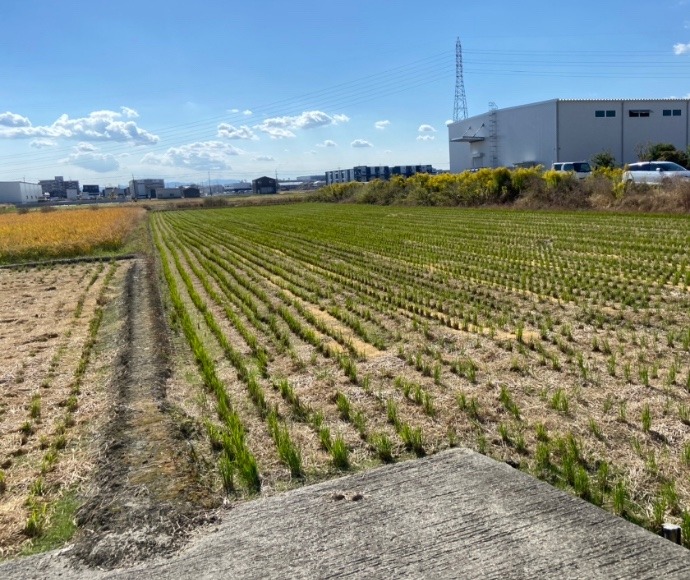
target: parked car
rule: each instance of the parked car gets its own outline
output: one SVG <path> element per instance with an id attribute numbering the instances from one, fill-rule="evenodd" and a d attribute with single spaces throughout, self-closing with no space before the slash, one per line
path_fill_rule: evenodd
<path id="1" fill-rule="evenodd" d="M 690 171 L 678 164 L 668 161 L 650 161 L 628 164 L 626 167 L 622 177 L 624 183 L 635 183 L 660 184 L 666 179 L 690 179 Z"/>
<path id="2" fill-rule="evenodd" d="M 555 171 L 570 172 L 574 173 L 575 177 L 579 179 L 584 179 L 591 174 L 592 170 L 590 164 L 585 161 L 580 161 L 576 162 L 557 162 L 553 163 L 551 169 Z"/>

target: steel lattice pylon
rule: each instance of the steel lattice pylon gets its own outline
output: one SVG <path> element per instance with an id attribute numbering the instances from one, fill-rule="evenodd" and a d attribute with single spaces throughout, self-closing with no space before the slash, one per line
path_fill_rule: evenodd
<path id="1" fill-rule="evenodd" d="M 456 76 L 455 97 L 454 104 L 453 121 L 458 121 L 462 119 L 466 119 L 468 115 L 467 105 L 464 82 L 461 41 L 458 36 L 456 43 Z"/>

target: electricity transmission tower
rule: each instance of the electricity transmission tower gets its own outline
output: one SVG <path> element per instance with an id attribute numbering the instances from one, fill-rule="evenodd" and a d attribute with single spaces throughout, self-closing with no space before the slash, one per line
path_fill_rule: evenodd
<path id="1" fill-rule="evenodd" d="M 467 105 L 464 82 L 461 40 L 460 42 L 459 36 L 456 41 L 456 76 L 455 97 L 454 104 L 453 121 L 459 121 L 468 117 Z"/>

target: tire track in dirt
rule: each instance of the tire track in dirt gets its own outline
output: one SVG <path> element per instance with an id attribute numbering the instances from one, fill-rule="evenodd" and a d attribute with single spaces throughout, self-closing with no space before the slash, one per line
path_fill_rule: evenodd
<path id="1" fill-rule="evenodd" d="M 206 512 L 214 504 L 210 491 L 202 485 L 196 468 L 195 437 L 198 433 L 194 422 L 166 401 L 166 381 L 170 374 L 170 350 L 165 319 L 156 283 L 154 265 L 151 259 L 136 259 L 126 276 L 122 309 L 124 322 L 119 342 L 119 352 L 111 380 L 113 403 L 112 416 L 103 435 L 102 453 L 93 483 L 77 516 L 80 529 L 72 555 L 84 565 L 111 569 L 175 550 L 182 545 L 192 528 L 207 520 Z"/>

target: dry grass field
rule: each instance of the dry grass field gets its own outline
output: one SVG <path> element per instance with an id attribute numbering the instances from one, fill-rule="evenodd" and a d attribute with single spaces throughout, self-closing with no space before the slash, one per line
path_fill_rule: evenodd
<path id="1" fill-rule="evenodd" d="M 0 269 L 0 556 L 12 554 L 43 534 L 50 516 L 57 520 L 56 509 L 67 509 L 75 501 L 73 493 L 93 468 L 95 431 L 101 427 L 108 401 L 103 388 L 103 376 L 107 371 L 111 354 L 102 352 L 95 356 L 95 341 L 103 319 L 103 305 L 111 300 L 114 288 L 121 284 L 123 269 L 116 264 L 91 263 L 29 268 L 21 271 Z M 74 526 L 69 520 L 60 525 Z"/>

